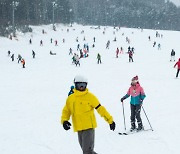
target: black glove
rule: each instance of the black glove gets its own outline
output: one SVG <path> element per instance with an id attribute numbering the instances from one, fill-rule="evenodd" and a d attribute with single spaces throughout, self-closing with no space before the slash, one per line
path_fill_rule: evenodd
<path id="1" fill-rule="evenodd" d="M 113 131 L 115 130 L 115 126 L 116 126 L 115 122 L 113 121 L 111 125 L 110 123 L 110 130 L 114 130 Z"/>
<path id="2" fill-rule="evenodd" d="M 124 98 L 121 98 L 121 102 L 125 101 L 124 100 Z"/>
<path id="3" fill-rule="evenodd" d="M 71 125 L 71 123 L 67 121 L 64 121 L 63 123 L 63 127 L 65 130 L 69 130 Z"/>

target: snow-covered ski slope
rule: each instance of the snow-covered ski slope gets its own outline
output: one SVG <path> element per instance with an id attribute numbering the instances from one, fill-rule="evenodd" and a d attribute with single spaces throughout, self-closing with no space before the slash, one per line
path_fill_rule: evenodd
<path id="1" fill-rule="evenodd" d="M 180 125 L 179 121 L 180 117 L 180 79 L 175 79 L 176 69 L 172 67 L 174 66 L 175 62 L 170 62 L 170 53 L 173 48 L 176 52 L 176 62 L 180 57 L 180 32 L 157 30 L 162 37 L 156 37 L 156 30 L 147 30 L 122 28 L 117 30 L 112 27 L 102 27 L 96 30 L 97 26 L 92 27 L 88 26 L 74 25 L 70 27 L 62 25 L 57 25 L 57 31 L 52 31 L 52 26 L 45 26 L 33 27 L 33 33 L 17 33 L 17 39 L 0 38 L 0 154 L 78 154 L 82 153 L 78 141 L 77 134 L 73 130 L 65 131 L 60 123 L 61 112 L 66 100 L 71 85 L 73 85 L 73 79 L 75 75 L 80 74 L 85 75 L 88 79 L 88 89 L 97 96 L 102 105 L 106 108 L 113 117 L 116 124 L 116 131 L 110 131 L 109 126 L 95 111 L 98 125 L 96 129 L 95 144 L 95 151 L 100 154 L 178 154 L 180 149 Z M 143 132 L 127 136 L 119 136 L 118 132 L 124 131 L 123 113 L 120 98 L 125 95 L 130 85 L 130 81 L 134 75 L 139 75 L 139 80 L 147 96 L 144 101 L 144 107 L 154 131 Z M 80 59 L 81 66 L 77 67 L 72 64 L 72 55 L 68 55 L 70 46 L 74 51 L 79 54 L 76 50 L 78 43 L 83 47 L 84 43 L 88 43 L 90 48 L 89 57 Z M 128 97 L 124 104 L 126 123 L 127 130 L 130 128 L 130 108 Z M 134 62 L 129 64 L 127 50 L 128 46 L 135 47 Z M 21 64 L 17 64 L 17 57 L 18 53 L 22 55 L 26 62 L 26 68 L 23 69 Z M 141 112 L 144 128 L 149 129 L 149 125 L 143 111 Z M 116 59 L 116 47 L 124 47 L 124 54 L 120 54 Z M 96 54 L 100 52 L 102 59 L 102 64 L 97 64 Z M 15 60 L 13 63 L 7 53 L 9 49 L 15 56 Z M 110 48 L 106 50 L 106 43 L 110 39 Z M 32 50 L 36 51 L 36 58 L 32 59 Z M 96 37 L 95 48 L 92 48 L 93 41 L 93 37 Z M 50 50 L 58 55 L 53 56 L 49 54 Z M 57 47 L 54 43 L 55 39 L 59 42 Z M 130 40 L 130 45 L 126 41 L 127 36 Z M 40 46 L 40 40 L 43 40 L 43 46 Z M 158 42 L 154 48 L 153 45 L 154 41 Z M 161 50 L 156 46 L 161 43 Z M 114 37 L 118 38 L 116 42 L 113 41 Z M 32 45 L 28 44 L 31 37 Z M 47 33 L 42 35 L 42 29 Z M 152 41 L 147 40 L 149 35 Z M 49 43 L 52 37 L 53 43 Z M 76 42 L 78 36 L 79 42 Z M 65 38 L 65 43 L 62 42 Z"/>

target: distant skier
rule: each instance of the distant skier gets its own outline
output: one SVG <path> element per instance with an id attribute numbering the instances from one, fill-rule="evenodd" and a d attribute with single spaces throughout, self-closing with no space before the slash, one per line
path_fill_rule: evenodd
<path id="1" fill-rule="evenodd" d="M 56 55 L 56 53 L 54 53 L 51 51 L 50 50 L 50 55 Z"/>
<path id="2" fill-rule="evenodd" d="M 86 41 L 86 39 L 84 35 L 83 41 Z"/>
<path id="3" fill-rule="evenodd" d="M 175 52 L 173 48 L 171 52 L 171 57 L 170 61 L 173 61 L 171 60 L 175 61 Z"/>
<path id="4" fill-rule="evenodd" d="M 135 48 L 133 47 L 132 46 L 131 50 L 134 55 Z"/>
<path id="5" fill-rule="evenodd" d="M 77 53 L 74 58 L 75 58 L 75 63 L 76 67 L 78 64 L 80 67 L 80 59 Z"/>
<path id="6" fill-rule="evenodd" d="M 109 39 L 106 44 L 106 49 L 109 49 L 110 43 Z"/>
<path id="7" fill-rule="evenodd" d="M 55 40 L 55 46 L 58 46 L 58 42 L 59 41 Z"/>
<path id="8" fill-rule="evenodd" d="M 65 43 L 65 39 L 63 38 L 62 42 Z"/>
<path id="9" fill-rule="evenodd" d="M 89 51 L 89 47 L 88 43 L 86 47 L 87 51 L 88 53 Z"/>
<path id="10" fill-rule="evenodd" d="M 76 42 L 79 42 L 78 36 L 76 39 Z"/>
<path id="11" fill-rule="evenodd" d="M 174 69 L 176 66 L 177 64 L 177 69 L 176 78 L 178 78 L 178 76 L 180 69 L 180 57 L 178 62 L 176 62 L 175 66 L 174 64 Z"/>
<path id="12" fill-rule="evenodd" d="M 21 60 L 22 66 L 24 69 L 25 67 L 25 60 L 23 59 Z"/>
<path id="13" fill-rule="evenodd" d="M 117 41 L 116 36 L 113 41 L 116 42 Z"/>
<path id="14" fill-rule="evenodd" d="M 72 48 L 70 48 L 69 51 L 69 55 L 70 55 L 74 54 L 72 52 Z"/>
<path id="15" fill-rule="evenodd" d="M 8 51 L 8 55 L 9 57 L 11 53 L 9 49 Z"/>
<path id="16" fill-rule="evenodd" d="M 40 46 L 43 46 L 43 41 L 41 39 L 40 44 Z"/>
<path id="17" fill-rule="evenodd" d="M 117 48 L 116 51 L 116 58 L 118 58 L 119 52 L 119 48 Z"/>
<path id="18" fill-rule="evenodd" d="M 32 49 L 32 54 L 33 58 L 35 58 L 35 54 L 36 55 L 34 51 Z"/>
<path id="19" fill-rule="evenodd" d="M 11 55 L 11 60 L 14 61 L 14 54 Z"/>
<path id="20" fill-rule="evenodd" d="M 98 52 L 97 57 L 97 61 L 98 59 L 97 63 L 99 64 L 100 63 L 101 65 L 101 56 Z"/>
<path id="21" fill-rule="evenodd" d="M 19 53 L 17 59 L 18 59 L 18 63 L 21 62 L 22 58 L 22 57 Z"/>
<path id="22" fill-rule="evenodd" d="M 128 50 L 128 52 L 131 51 L 131 47 L 129 45 Z"/>
<path id="23" fill-rule="evenodd" d="M 82 49 L 80 49 L 80 58 L 83 58 L 84 55 Z"/>
<path id="24" fill-rule="evenodd" d="M 129 62 L 134 62 L 133 59 L 133 53 L 130 49 L 130 51 L 128 51 L 129 58 Z"/>
<path id="25" fill-rule="evenodd" d="M 124 51 L 122 47 L 120 49 L 120 54 L 123 54 Z"/>
<path id="26" fill-rule="evenodd" d="M 80 44 L 78 44 L 77 47 L 77 51 L 80 50 Z"/>
<path id="27" fill-rule="evenodd" d="M 95 43 L 96 42 L 96 38 L 94 36 L 93 38 L 93 42 Z"/>
<path id="28" fill-rule="evenodd" d="M 32 44 L 32 40 L 30 38 L 29 43 L 30 44 Z"/>
<path id="29" fill-rule="evenodd" d="M 136 129 L 136 125 L 135 122 L 137 118 L 138 127 L 137 130 L 139 131 L 143 129 L 142 119 L 141 118 L 140 114 L 141 108 L 143 101 L 146 96 L 143 89 L 140 85 L 139 81 L 138 80 L 138 76 L 134 76 L 136 77 L 133 77 L 131 81 L 131 85 L 129 89 L 128 90 L 127 94 L 121 98 L 121 100 L 122 104 L 124 100 L 130 96 L 131 96 L 130 104 L 131 110 L 131 118 L 130 116 L 131 122 L 131 128 L 130 130 L 132 131 Z"/>
<path id="30" fill-rule="evenodd" d="M 76 60 L 75 56 L 76 58 L 76 54 L 75 52 L 72 58 L 72 64 L 76 64 Z"/>
<path id="31" fill-rule="evenodd" d="M 154 41 L 153 46 L 154 48 L 156 45 L 156 41 Z"/>

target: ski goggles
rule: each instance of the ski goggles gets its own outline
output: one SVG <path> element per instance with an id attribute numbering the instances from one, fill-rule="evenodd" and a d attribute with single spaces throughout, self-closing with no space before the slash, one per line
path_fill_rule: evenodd
<path id="1" fill-rule="evenodd" d="M 86 89 L 87 83 L 85 82 L 76 82 L 75 84 L 75 88 L 78 90 L 83 91 Z"/>

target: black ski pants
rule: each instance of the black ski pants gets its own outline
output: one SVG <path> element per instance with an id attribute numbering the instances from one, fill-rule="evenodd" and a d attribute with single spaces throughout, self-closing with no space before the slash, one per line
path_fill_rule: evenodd
<path id="1" fill-rule="evenodd" d="M 129 57 L 129 62 L 133 62 L 133 57 Z"/>
<path id="2" fill-rule="evenodd" d="M 176 77 L 177 79 L 180 69 L 177 69 Z"/>
<path id="3" fill-rule="evenodd" d="M 133 104 L 130 105 L 131 109 L 131 118 L 130 116 L 131 120 L 131 124 L 135 123 L 136 118 L 137 119 L 137 123 L 140 124 L 142 124 L 141 116 L 140 115 L 141 109 L 141 105 L 131 105 Z"/>
<path id="4" fill-rule="evenodd" d="M 100 63 L 101 65 L 101 58 L 100 60 L 99 58 L 97 63 L 99 64 Z"/>

